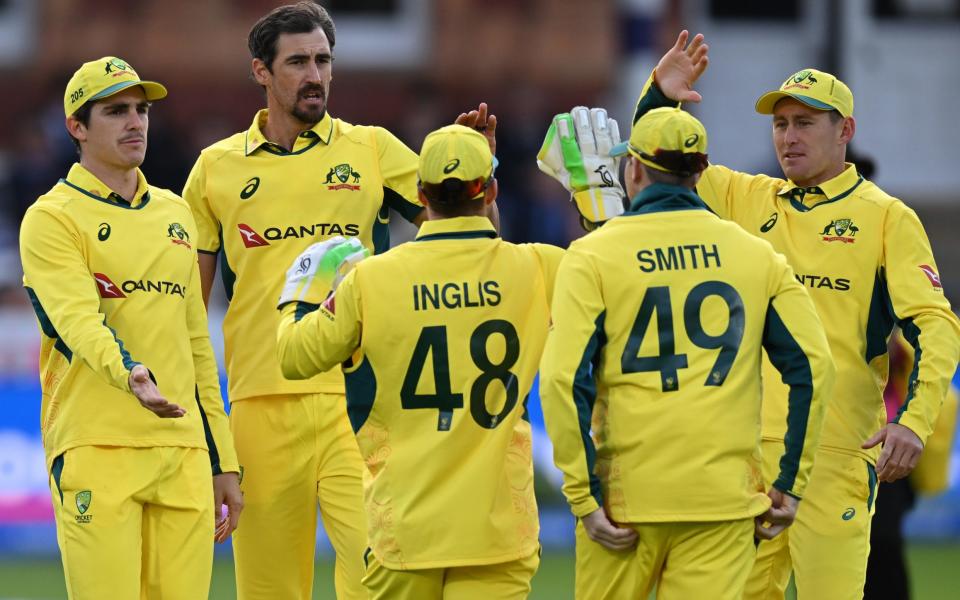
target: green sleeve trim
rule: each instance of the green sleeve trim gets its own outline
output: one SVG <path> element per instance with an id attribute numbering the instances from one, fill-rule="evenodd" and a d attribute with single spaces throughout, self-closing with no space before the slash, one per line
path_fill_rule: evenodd
<path id="1" fill-rule="evenodd" d="M 372 235 L 375 255 L 381 254 L 390 249 L 389 211 L 388 205 L 382 205 L 377 217 L 374 220 Z"/>
<path id="2" fill-rule="evenodd" d="M 344 372 L 344 378 L 348 417 L 355 434 L 364 425 L 373 407 L 376 396 L 377 386 L 376 376 L 368 359 L 364 358 L 359 366 L 355 370 Z"/>
<path id="3" fill-rule="evenodd" d="M 197 386 L 195 386 L 195 398 L 199 411 L 204 432 L 205 439 L 208 447 L 213 475 L 218 475 L 223 473 L 220 464 L 220 459 L 219 452 L 206 415 L 199 397 L 199 392 Z"/>
<path id="4" fill-rule="evenodd" d="M 68 363 L 72 361 L 73 354 L 71 350 L 60 336 L 53 325 L 35 292 L 30 286 L 25 288 L 37 317 L 43 334 L 48 338 L 55 340 L 54 347 L 67 359 Z"/>
<path id="5" fill-rule="evenodd" d="M 812 373 L 808 357 L 801 347 L 792 336 L 771 302 L 768 307 L 763 336 L 763 344 L 772 363 L 781 374 L 782 381 L 789 386 L 787 428 L 785 439 L 785 453 L 780 461 L 780 474 L 772 486 L 782 491 L 793 490 L 806 435 L 810 405 L 813 393 L 813 382 Z"/>
<path id="6" fill-rule="evenodd" d="M 307 315 L 319 309 L 320 305 L 306 302 L 295 302 L 294 322 L 298 322 Z"/>
<path id="7" fill-rule="evenodd" d="M 51 467 L 51 474 L 53 478 L 60 498 L 61 504 L 63 503 L 63 494 L 60 481 L 61 481 L 62 472 L 64 465 L 64 458 L 63 454 L 59 454 L 54 460 Z"/>
<path id="8" fill-rule="evenodd" d="M 411 202 L 406 198 L 394 190 L 386 186 L 383 186 L 383 203 L 399 213 L 403 218 L 412 223 L 425 208 L 421 205 Z"/>
<path id="9" fill-rule="evenodd" d="M 224 242 L 222 227 L 218 233 L 221 251 L 220 254 L 220 274 L 226 297 L 228 302 L 232 301 L 236 279 L 236 275 L 230 266 Z"/>
<path id="10" fill-rule="evenodd" d="M 914 350 L 914 365 L 907 384 L 907 393 L 906 398 L 903 404 L 900 408 L 893 422 L 898 424 L 903 414 L 908 410 L 910 403 L 915 396 L 919 377 L 920 365 L 922 353 L 922 348 L 920 342 L 921 331 L 912 318 L 909 318 L 898 322 L 903 334 L 904 339 L 911 344 Z"/>
<path id="11" fill-rule="evenodd" d="M 681 103 L 667 98 L 657 86 L 655 82 L 652 82 L 646 94 L 639 99 L 633 119 L 634 124 L 645 114 L 651 110 L 663 107 L 677 107 Z"/>
<path id="12" fill-rule="evenodd" d="M 875 358 L 888 352 L 887 343 L 896 319 L 893 309 L 886 281 L 885 269 L 881 268 L 875 276 L 874 287 L 869 308 L 868 319 L 866 329 L 866 347 L 865 359 L 868 364 Z"/>
<path id="13" fill-rule="evenodd" d="M 118 345 L 124 367 L 129 371 L 135 366 L 141 364 L 141 363 L 132 359 L 129 353 L 125 348 L 123 341 L 118 337 L 116 331 L 106 323 L 106 317 L 104 317 L 103 324 L 109 329 L 113 336 L 115 341 Z"/>
<path id="14" fill-rule="evenodd" d="M 595 321 L 595 331 L 588 340 L 573 380 L 573 399 L 578 415 L 579 428 L 585 452 L 587 473 L 589 474 L 590 492 L 598 505 L 603 506 L 601 485 L 599 479 L 595 473 L 596 449 L 590 433 L 593 410 L 597 392 L 596 385 L 597 371 L 602 350 L 606 343 L 604 328 L 605 310 L 600 313 Z"/>

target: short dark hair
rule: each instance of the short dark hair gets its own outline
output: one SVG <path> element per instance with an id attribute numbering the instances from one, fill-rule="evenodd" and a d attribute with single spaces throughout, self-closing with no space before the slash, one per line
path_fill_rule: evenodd
<path id="1" fill-rule="evenodd" d="M 86 127 L 89 127 L 90 120 L 93 106 L 94 106 L 95 102 L 86 102 L 71 115 L 74 118 Z M 75 146 L 78 156 L 81 156 L 81 148 L 79 140 L 71 135 L 68 129 L 68 134 Z"/>
<path id="2" fill-rule="evenodd" d="M 648 178 L 655 183 L 661 183 L 695 189 L 697 178 L 701 170 L 691 173 L 685 173 L 681 174 L 662 171 L 651 167 L 639 161 L 637 161 L 645 170 Z"/>
<path id="3" fill-rule="evenodd" d="M 272 64 L 276 57 L 277 49 L 277 40 L 282 33 L 310 33 L 319 27 L 323 30 L 332 51 L 335 45 L 335 27 L 332 19 L 326 9 L 311 1 L 302 1 L 294 4 L 281 6 L 271 11 L 255 23 L 248 35 L 248 47 L 252 57 L 262 61 L 272 73 Z"/>
<path id="4" fill-rule="evenodd" d="M 478 214 L 482 209 L 486 191 L 493 182 L 493 177 L 486 179 L 479 179 L 466 182 L 453 178 L 449 178 L 440 183 L 420 183 L 419 186 L 429 202 L 432 211 L 445 218 Z"/>
<path id="5" fill-rule="evenodd" d="M 695 175 L 705 170 L 709 163 L 707 154 L 696 152 L 683 152 L 675 150 L 662 150 L 658 149 L 654 155 L 642 154 L 643 158 L 663 167 L 670 174 L 676 176 L 682 179 Z"/>
<path id="6" fill-rule="evenodd" d="M 835 124 L 842 120 L 844 117 L 838 110 L 834 109 L 828 112 L 831 122 Z"/>

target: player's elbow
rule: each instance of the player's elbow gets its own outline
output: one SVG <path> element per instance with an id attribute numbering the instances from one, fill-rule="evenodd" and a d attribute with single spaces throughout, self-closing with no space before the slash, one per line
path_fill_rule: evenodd
<path id="1" fill-rule="evenodd" d="M 292 333 L 289 329 L 281 329 L 277 342 L 277 356 L 282 374 L 286 379 L 293 380 L 307 379 L 316 373 L 305 370 L 301 354 L 294 346 L 294 337 Z"/>

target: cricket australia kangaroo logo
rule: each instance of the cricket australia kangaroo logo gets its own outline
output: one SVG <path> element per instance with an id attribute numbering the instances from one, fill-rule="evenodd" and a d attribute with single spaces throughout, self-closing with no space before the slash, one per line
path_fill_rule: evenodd
<path id="1" fill-rule="evenodd" d="M 856 234 L 859 232 L 859 228 L 854 224 L 852 219 L 846 218 L 831 221 L 821 232 L 822 239 L 829 242 L 840 241 L 844 243 L 854 243 Z"/>
<path id="2" fill-rule="evenodd" d="M 355 191 L 359 191 L 360 187 L 359 183 L 362 176 L 347 163 L 343 163 L 330 168 L 324 183 L 328 185 L 327 190 L 340 190 L 345 189 Z M 352 184 L 349 182 L 352 177 Z M 338 184 L 335 179 L 340 182 Z"/>
<path id="3" fill-rule="evenodd" d="M 92 492 L 89 490 L 84 490 L 76 493 L 75 498 L 75 503 L 79 514 L 75 518 L 78 523 L 87 523 L 91 521 L 92 515 L 86 514 L 92 503 Z"/>
<path id="4" fill-rule="evenodd" d="M 167 234 L 168 238 L 171 238 L 171 242 L 175 244 L 182 245 L 189 249 L 192 247 L 189 242 L 190 236 L 180 223 L 175 223 L 169 224 Z"/>

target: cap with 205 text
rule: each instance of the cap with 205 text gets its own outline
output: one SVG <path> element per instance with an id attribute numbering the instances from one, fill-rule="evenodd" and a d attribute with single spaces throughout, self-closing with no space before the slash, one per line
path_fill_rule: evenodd
<path id="1" fill-rule="evenodd" d="M 109 56 L 85 63 L 74 73 L 67 85 L 64 96 L 64 108 L 66 116 L 70 116 L 88 102 L 100 100 L 133 86 L 140 86 L 144 91 L 147 101 L 163 99 L 167 94 L 166 88 L 157 82 L 141 80 L 135 70 L 126 62 L 119 58 Z"/>

